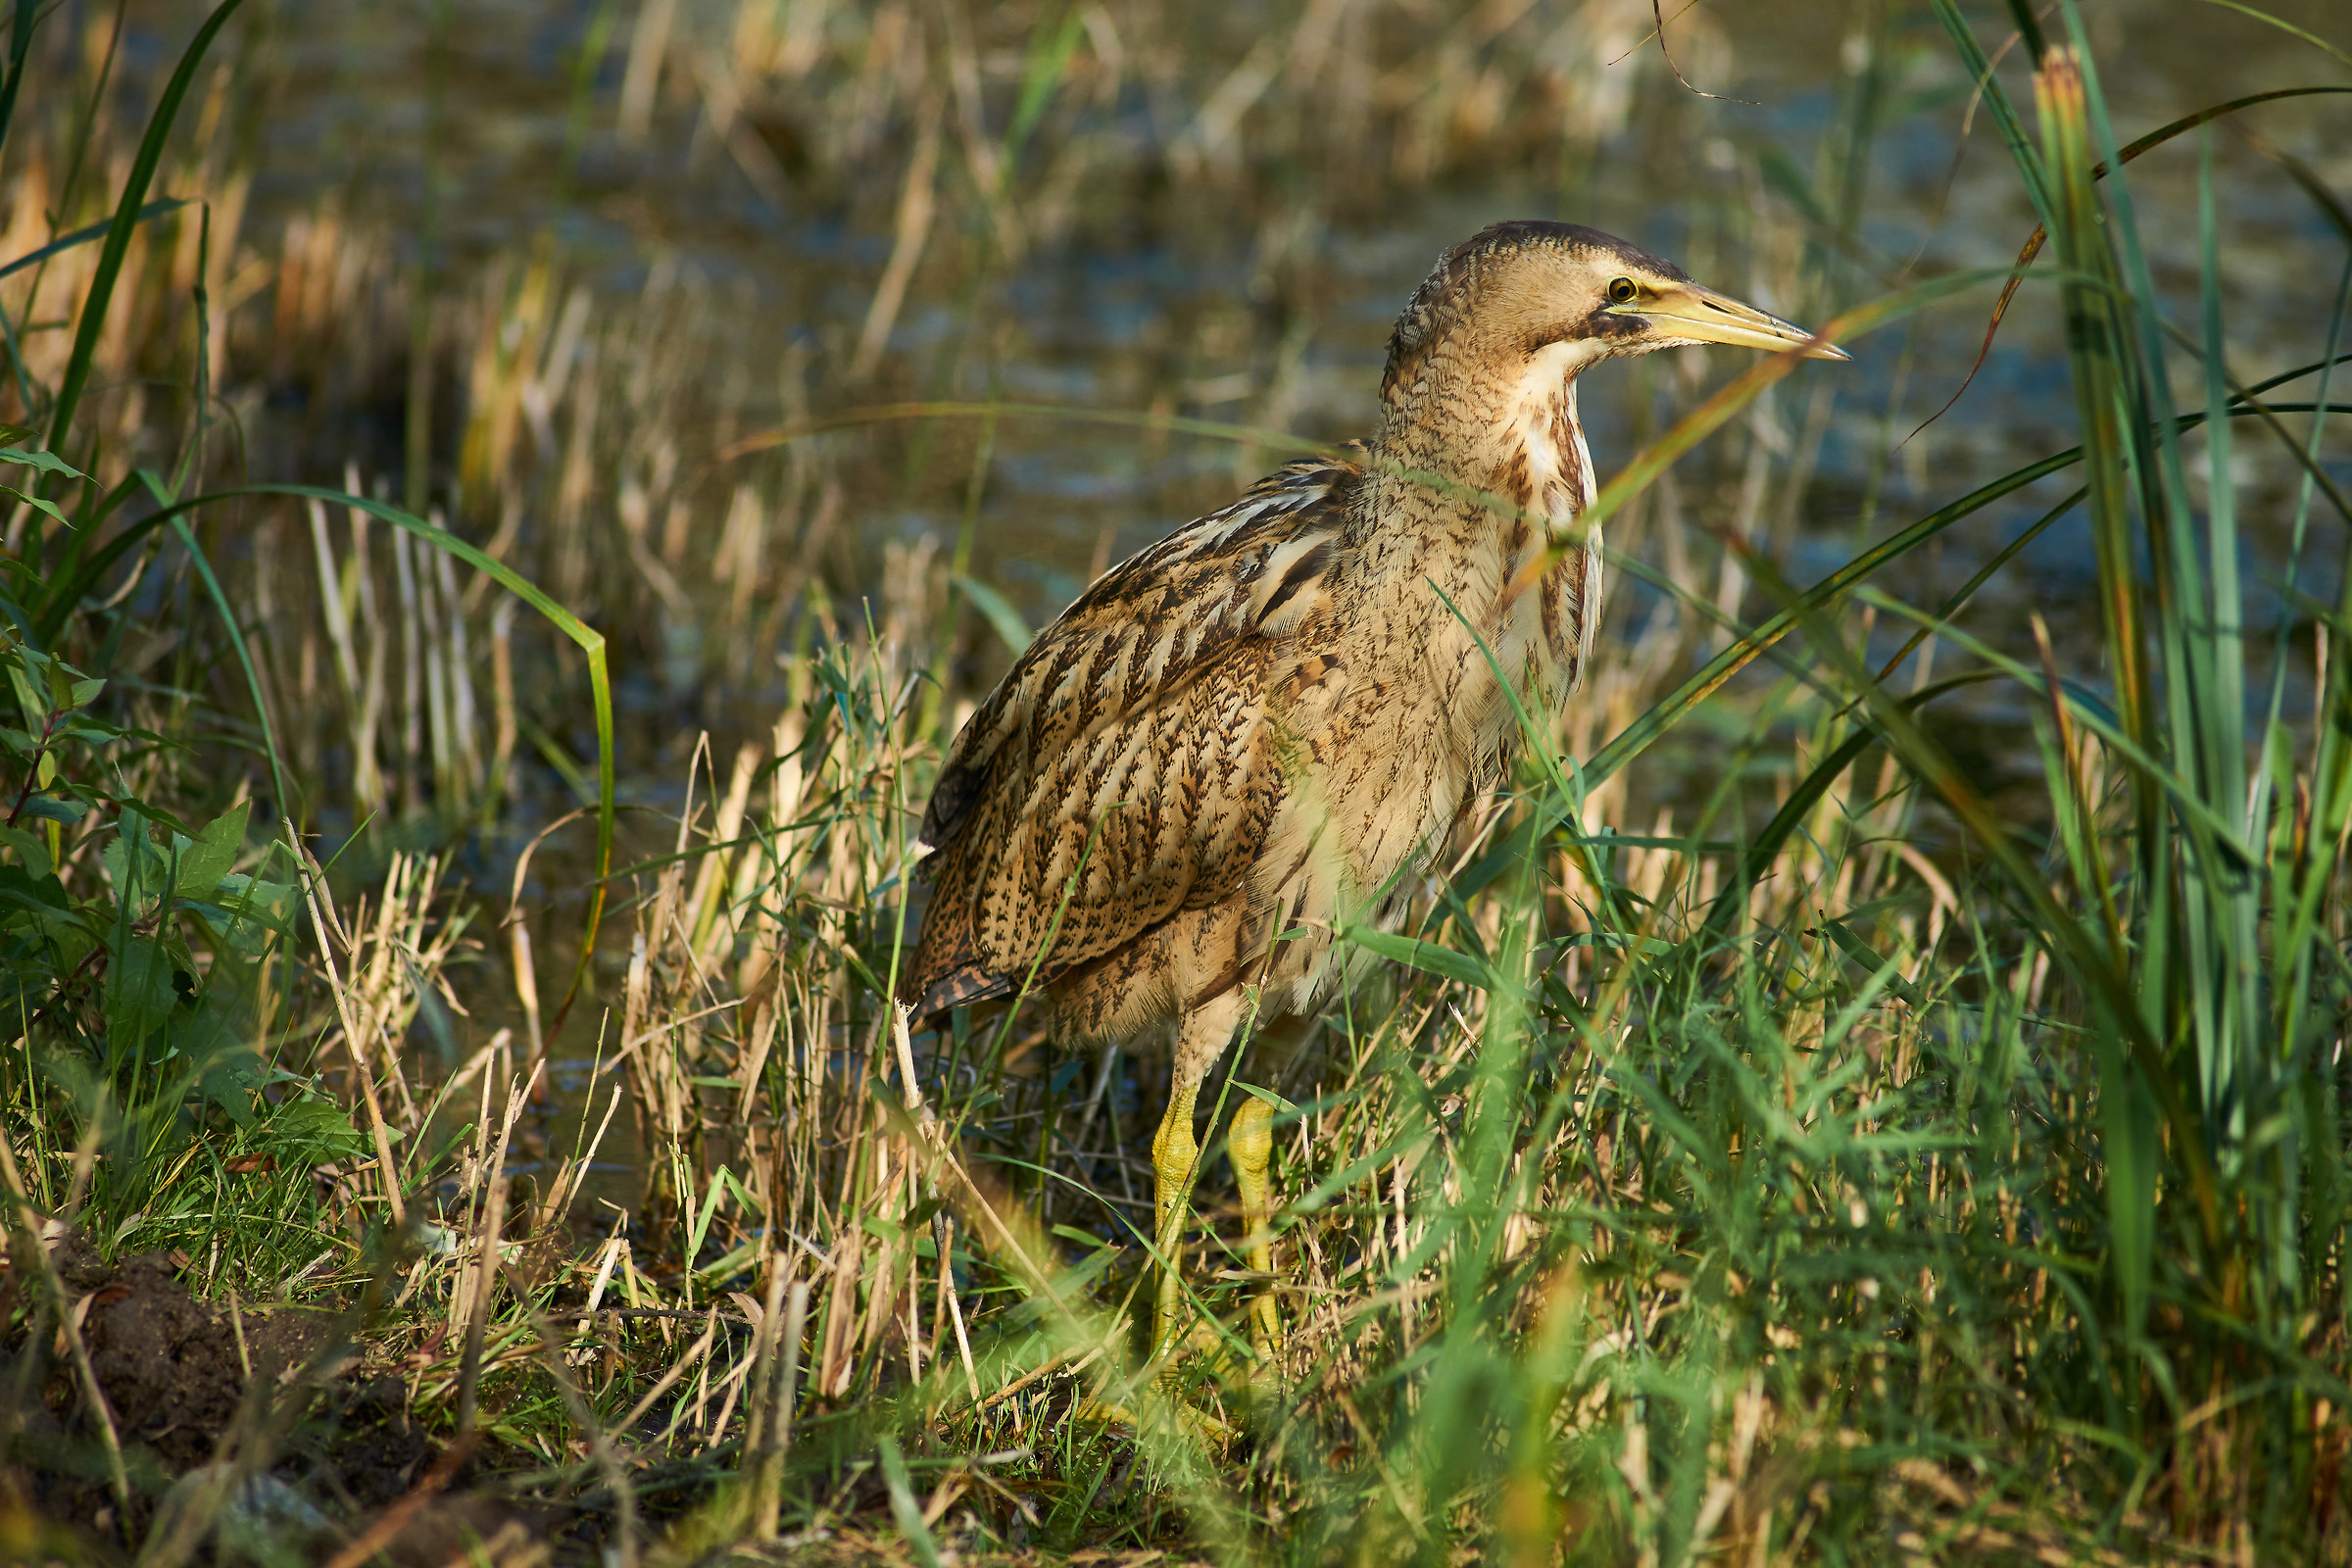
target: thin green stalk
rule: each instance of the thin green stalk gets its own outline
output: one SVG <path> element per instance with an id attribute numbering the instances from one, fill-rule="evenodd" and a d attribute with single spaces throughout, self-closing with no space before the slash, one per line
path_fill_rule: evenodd
<path id="1" fill-rule="evenodd" d="M 53 407 L 47 443 L 48 450 L 62 453 L 88 377 L 119 275 L 124 263 L 132 231 L 143 216 L 145 197 L 178 111 L 206 52 L 242 0 L 222 0 L 197 31 L 166 84 L 134 158 L 83 304 L 75 338 Z"/>
<path id="2" fill-rule="evenodd" d="M 4 152 L 30 44 L 39 0 L 16 0 L 11 20 L 9 58 L 4 80 L 0 80 L 0 150 Z"/>

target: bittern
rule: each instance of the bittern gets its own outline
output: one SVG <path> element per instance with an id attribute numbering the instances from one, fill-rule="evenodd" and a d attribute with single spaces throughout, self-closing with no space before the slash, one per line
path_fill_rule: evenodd
<path id="1" fill-rule="evenodd" d="M 1578 522 L 1594 496 L 1592 464 L 1578 419 L 1578 377 L 1596 363 L 1683 345 L 1719 344 L 1842 360 L 1842 352 L 1798 327 L 1698 285 L 1676 266 L 1591 227 L 1525 220 L 1494 225 L 1446 253 L 1398 318 L 1388 349 L 1377 434 L 1337 457 L 1296 462 L 1104 573 L 1037 637 L 956 737 L 920 827 L 933 891 L 905 998 L 921 1018 L 1035 987 L 1063 1040 L 1119 1043 L 1175 1022 L 1171 1091 L 1152 1147 L 1159 1279 L 1153 1346 L 1168 1349 L 1179 1306 L 1183 1201 L 1199 1152 L 1194 1131 L 1197 1094 L 1245 1017 L 1306 1013 L 1343 979 L 1342 927 L 1391 927 L 1402 916 L 1410 879 L 1508 775 L 1522 732 L 1513 702 L 1545 718 L 1561 710 L 1593 656 L 1603 588 L 1600 539 Z M 1238 1107 L 1229 1137 L 1252 1270 L 1269 1274 L 1269 1111 L 1250 1098 Z M 1261 1357 L 1277 1329 L 1270 1296 L 1252 1304 L 1251 1337 Z"/>

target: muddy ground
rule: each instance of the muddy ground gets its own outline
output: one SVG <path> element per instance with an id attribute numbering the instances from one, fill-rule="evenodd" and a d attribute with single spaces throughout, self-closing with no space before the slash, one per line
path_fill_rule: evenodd
<path id="1" fill-rule="evenodd" d="M 13 1331 L 0 1380 L 0 1421 L 6 1422 L 5 1468 L 0 1468 L 0 1557 L 103 1564 L 126 1560 L 208 1482 L 235 1470 L 220 1533 L 198 1544 L 192 1559 L 294 1563 L 330 1560 L 374 1519 L 423 1482 L 440 1450 L 411 1414 L 409 1383 L 349 1343 L 337 1316 L 288 1307 L 237 1311 L 197 1300 L 178 1276 L 185 1259 L 156 1251 L 106 1264 L 76 1237 L 52 1252 L 60 1283 L 74 1305 L 90 1364 L 118 1435 L 129 1496 L 127 1518 L 116 1494 L 107 1448 L 81 1375 L 52 1312 L 39 1313 L 47 1343 L 29 1347 L 24 1301 L 40 1298 L 42 1284 L 12 1271 L 0 1288 Z M 375 1561 L 434 1568 L 490 1543 L 493 1560 L 598 1560 L 602 1531 L 527 1508 L 479 1489 L 500 1468 L 496 1451 L 468 1456 L 386 1543 Z"/>
<path id="2" fill-rule="evenodd" d="M 198 1300 L 182 1279 L 186 1258 L 155 1251 L 106 1264 L 79 1236 L 50 1253 L 119 1440 L 129 1501 L 125 1512 L 82 1376 L 53 1311 L 26 1309 L 48 1297 L 38 1272 L 0 1279 L 0 1563 L 111 1564 L 159 1561 L 158 1545 L 208 1489 L 226 1499 L 213 1507 L 216 1525 L 162 1561 L 261 1564 L 268 1568 L 333 1562 L 360 1543 L 367 1562 L 404 1568 L 487 1563 L 503 1568 L 585 1568 L 610 1561 L 611 1500 L 590 1493 L 567 1504 L 522 1494 L 513 1478 L 545 1467 L 542 1455 L 486 1443 L 455 1456 L 413 1411 L 412 1370 L 351 1342 L 345 1317 L 298 1307 L 238 1308 Z M 641 1472 L 642 1557 L 650 1568 L 697 1563 L 909 1564 L 878 1477 L 851 1484 L 835 1502 L 849 1525 L 759 1546 L 664 1538 L 668 1525 L 710 1495 L 708 1484 L 669 1485 Z M 1017 1545 L 1008 1552 L 982 1538 L 949 1553 L 964 1568 L 1061 1560 L 1108 1565 L 1167 1561 L 1164 1552 L 1081 1551 L 1059 1559 Z M 1028 1534 L 1008 1516 L 1012 1540 Z"/>

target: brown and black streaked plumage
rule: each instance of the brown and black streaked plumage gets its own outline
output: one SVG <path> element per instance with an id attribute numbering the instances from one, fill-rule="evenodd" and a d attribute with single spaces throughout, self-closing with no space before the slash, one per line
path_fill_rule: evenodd
<path id="1" fill-rule="evenodd" d="M 1114 1042 L 1172 1020 L 1178 1024 L 1170 1107 L 1154 1144 L 1163 1247 L 1175 1256 L 1172 1204 L 1197 1156 L 1192 1128 L 1196 1092 L 1254 998 L 1264 1017 L 1310 1009 L 1339 980 L 1337 929 L 1396 918 L 1402 884 L 1508 772 L 1520 734 L 1512 695 L 1534 713 L 1556 713 L 1591 662 L 1603 586 L 1598 539 L 1577 537 L 1595 480 L 1577 416 L 1578 374 L 1602 360 L 1702 341 L 1843 357 L 1800 329 L 1698 287 L 1674 266 L 1589 227 L 1524 220 L 1492 227 L 1447 253 L 1405 309 L 1391 338 L 1377 434 L 1342 457 L 1296 463 L 1105 573 L 1038 637 L 956 737 L 921 827 L 934 890 L 906 998 L 919 1017 L 1012 994 L 1031 973 L 1064 1035 Z M 1264 1107 L 1247 1102 L 1232 1138 L 1256 1268 L 1265 1260 Z M 1160 1296 L 1162 1334 L 1176 1301 L 1172 1275 Z"/>

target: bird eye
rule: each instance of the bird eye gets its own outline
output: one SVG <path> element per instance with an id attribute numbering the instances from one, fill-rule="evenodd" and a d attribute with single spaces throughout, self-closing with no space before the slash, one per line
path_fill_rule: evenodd
<path id="1" fill-rule="evenodd" d="M 1629 277 L 1620 276 L 1609 283 L 1607 289 L 1608 298 L 1612 304 L 1621 306 L 1633 303 L 1638 296 L 1639 291 L 1635 282 Z"/>

